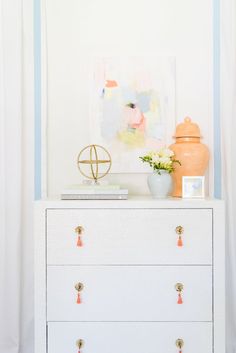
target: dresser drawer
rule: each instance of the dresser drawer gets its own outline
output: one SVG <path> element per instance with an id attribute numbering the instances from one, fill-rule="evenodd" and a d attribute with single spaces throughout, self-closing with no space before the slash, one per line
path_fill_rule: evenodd
<path id="1" fill-rule="evenodd" d="M 212 321 L 212 266 L 96 266 L 49 266 L 47 273 L 47 321 Z M 177 292 L 175 286 L 178 282 L 184 285 L 181 293 Z M 83 283 L 83 289 L 80 293 L 74 288 L 77 283 Z M 182 298 L 183 304 L 177 304 Z M 78 298 L 82 303 L 77 303 Z"/>
<path id="2" fill-rule="evenodd" d="M 78 353 L 78 349 L 76 343 L 79 340 L 83 340 L 83 347 L 80 352 L 101 353 L 119 353 L 123 352 L 128 353 L 179 353 L 180 349 L 176 348 L 176 339 L 183 339 L 184 345 L 182 351 L 190 353 L 212 353 L 212 323 L 49 323 L 48 328 L 48 351 L 51 353 Z"/>
<path id="3" fill-rule="evenodd" d="M 53 209 L 47 211 L 47 258 L 48 264 L 212 264 L 212 209 L 88 209 L 76 209 L 64 210 Z M 82 246 L 77 246 L 78 235 L 74 229 L 80 225 Z M 179 236 L 175 230 L 179 225 L 183 231 L 181 235 L 182 246 L 178 246 Z"/>

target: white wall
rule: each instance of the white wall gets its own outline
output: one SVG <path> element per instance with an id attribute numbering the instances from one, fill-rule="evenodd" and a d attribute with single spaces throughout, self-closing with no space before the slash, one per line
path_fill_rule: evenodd
<path id="1" fill-rule="evenodd" d="M 213 63 L 213 33 L 212 17 L 213 13 L 211 0 L 105 0 L 44 0 L 46 11 L 43 18 L 46 23 L 47 33 L 46 37 L 47 53 L 46 61 L 47 65 L 47 77 L 42 77 L 47 84 L 47 125 L 48 159 L 47 182 L 49 196 L 58 195 L 64 186 L 80 182 L 81 178 L 76 165 L 76 158 L 78 153 L 85 145 L 89 144 L 89 87 L 88 83 L 89 71 L 88 59 L 95 55 L 138 55 L 143 53 L 153 55 L 170 55 L 176 57 L 176 115 L 177 121 L 181 121 L 187 114 L 200 125 L 204 141 L 211 149 L 213 130 L 213 85 L 212 81 Z M 112 181 L 118 181 L 129 186 L 131 193 L 147 193 L 146 178 L 142 173 L 134 175 L 109 175 Z M 210 165 L 210 178 L 212 174 L 212 169 Z"/>

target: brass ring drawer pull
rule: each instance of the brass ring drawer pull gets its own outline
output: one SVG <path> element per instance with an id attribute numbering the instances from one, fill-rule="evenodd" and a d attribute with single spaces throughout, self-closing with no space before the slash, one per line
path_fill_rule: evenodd
<path id="1" fill-rule="evenodd" d="M 83 227 L 79 225 L 79 227 L 78 225 L 75 229 L 75 232 L 80 235 L 83 233 L 84 233 L 84 228 Z"/>
<path id="2" fill-rule="evenodd" d="M 181 296 L 181 294 L 184 288 L 183 284 L 181 283 L 176 283 L 175 288 L 178 293 L 178 299 L 177 304 L 183 304 L 182 294 Z"/>
<path id="3" fill-rule="evenodd" d="M 175 231 L 178 236 L 177 246 L 180 247 L 184 246 L 183 245 L 182 235 L 184 232 L 184 228 L 181 226 L 177 226 L 175 229 Z"/>
<path id="4" fill-rule="evenodd" d="M 84 287 L 83 283 L 79 282 L 75 285 L 75 289 L 79 292 L 81 292 L 84 288 Z"/>
<path id="5" fill-rule="evenodd" d="M 182 353 L 182 349 L 184 345 L 184 343 L 183 339 L 178 338 L 176 341 L 176 347 L 179 348 L 179 353 Z"/>
<path id="6" fill-rule="evenodd" d="M 184 228 L 181 226 L 177 226 L 175 230 L 178 235 L 182 235 L 184 232 Z"/>
<path id="7" fill-rule="evenodd" d="M 76 342 L 76 345 L 79 349 L 78 353 L 81 353 L 81 350 L 84 346 L 84 340 L 80 339 L 79 338 Z"/>
<path id="8" fill-rule="evenodd" d="M 82 302 L 80 293 L 84 288 L 84 287 L 83 283 L 79 282 L 75 285 L 75 289 L 76 289 L 78 293 L 77 295 L 77 299 L 76 303 L 79 304 L 83 303 Z"/>
<path id="9" fill-rule="evenodd" d="M 81 237 L 84 232 L 84 228 L 80 225 L 76 227 L 75 230 L 75 231 L 78 236 L 77 241 L 77 245 L 78 247 L 82 247 L 83 245 L 83 243 Z"/>

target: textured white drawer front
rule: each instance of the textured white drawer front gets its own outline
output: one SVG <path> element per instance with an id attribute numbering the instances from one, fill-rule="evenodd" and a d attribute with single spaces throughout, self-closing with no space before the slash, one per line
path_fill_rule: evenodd
<path id="1" fill-rule="evenodd" d="M 177 338 L 182 338 L 184 341 L 184 346 L 182 351 L 188 353 L 212 353 L 212 323 L 49 323 L 48 334 L 48 352 L 53 353 L 77 353 L 76 341 L 83 338 L 84 346 L 81 352 L 99 353 L 180 353 L 175 344 Z"/>
<path id="2" fill-rule="evenodd" d="M 47 321 L 208 321 L 212 320 L 212 266 L 96 266 L 48 266 L 47 277 Z M 175 283 L 183 283 L 184 289 L 182 294 L 183 304 L 177 304 L 178 294 L 175 289 Z M 81 304 L 77 304 L 77 292 L 74 287 L 77 282 L 83 283 L 84 288 L 81 294 Z"/>
<path id="3" fill-rule="evenodd" d="M 96 209 L 79 209 L 65 210 L 47 210 L 47 244 L 48 264 L 212 264 L 212 210 L 208 209 Z M 79 225 L 85 229 L 81 237 L 83 244 L 82 248 L 77 246 L 77 236 L 74 230 Z M 178 238 L 175 229 L 180 225 L 185 229 L 182 237 L 183 247 L 177 246 Z"/>

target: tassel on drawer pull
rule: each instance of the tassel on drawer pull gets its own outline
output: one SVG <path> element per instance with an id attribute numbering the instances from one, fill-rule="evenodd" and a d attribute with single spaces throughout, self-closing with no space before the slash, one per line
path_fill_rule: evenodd
<path id="1" fill-rule="evenodd" d="M 178 293 L 178 297 L 177 304 L 183 304 L 182 293 L 184 287 L 182 283 L 177 283 L 175 286 L 175 288 Z"/>
<path id="2" fill-rule="evenodd" d="M 183 245 L 182 238 L 183 237 L 179 236 L 177 245 L 178 247 L 182 247 Z"/>
<path id="3" fill-rule="evenodd" d="M 81 300 L 80 293 L 78 293 L 77 300 L 77 304 L 81 304 Z"/>
<path id="4" fill-rule="evenodd" d="M 80 339 L 76 341 L 76 345 L 79 349 L 78 353 L 82 353 L 81 349 L 82 349 L 84 345 L 84 341 L 81 339 Z"/>
<path id="5" fill-rule="evenodd" d="M 81 226 L 77 226 L 75 229 L 76 234 L 78 235 L 77 242 L 77 247 L 81 247 L 83 246 L 83 242 L 81 237 L 84 232 L 84 228 Z"/>
<path id="6" fill-rule="evenodd" d="M 80 292 L 83 290 L 84 286 L 80 281 L 79 284 L 78 282 L 75 286 L 75 290 L 76 289 L 78 293 L 77 295 L 77 299 L 76 303 L 79 304 L 83 303 L 82 302 L 81 300 L 81 296 Z"/>
<path id="7" fill-rule="evenodd" d="M 82 240 L 80 236 L 78 236 L 77 242 L 77 246 L 80 247 L 84 246 L 83 245 Z"/>
<path id="8" fill-rule="evenodd" d="M 183 302 L 180 292 L 178 295 L 178 302 L 176 303 L 180 304 L 183 304 Z"/>
<path id="9" fill-rule="evenodd" d="M 184 232 L 184 228 L 181 226 L 177 226 L 175 230 L 176 234 L 178 234 L 178 238 L 177 245 L 178 247 L 182 247 L 183 245 L 182 235 Z"/>
<path id="10" fill-rule="evenodd" d="M 182 353 L 182 347 L 184 346 L 184 342 L 183 339 L 178 338 L 176 341 L 176 346 L 179 350 L 179 352 L 177 353 Z"/>

